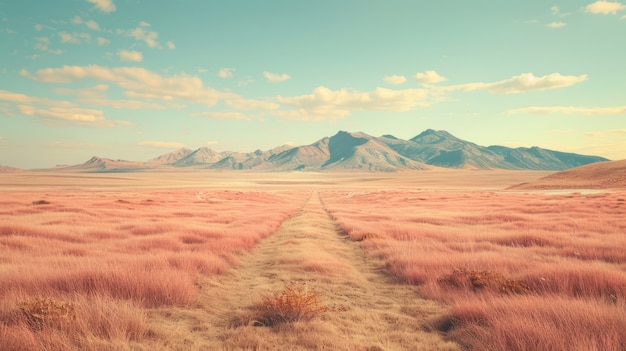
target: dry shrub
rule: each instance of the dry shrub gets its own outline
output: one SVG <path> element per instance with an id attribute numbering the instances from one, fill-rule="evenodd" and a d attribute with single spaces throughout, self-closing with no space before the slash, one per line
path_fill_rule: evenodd
<path id="1" fill-rule="evenodd" d="M 38 201 L 34 201 L 33 200 L 32 205 L 45 205 L 52 204 L 48 201 L 44 200 L 36 200 Z"/>
<path id="2" fill-rule="evenodd" d="M 457 269 L 452 272 L 452 274 L 446 275 L 438 279 L 438 284 L 458 288 L 470 288 L 476 291 L 481 290 L 485 290 L 507 294 L 522 294 L 532 292 L 527 283 L 521 280 L 515 280 L 506 278 L 501 273 L 489 271 L 480 271 L 461 269 Z"/>
<path id="3" fill-rule="evenodd" d="M 24 315 L 25 315 L 29 325 L 34 330 L 41 330 L 44 326 L 44 325 L 61 323 L 69 321 L 75 318 L 75 309 L 73 304 L 48 297 L 48 298 L 37 297 L 31 300 L 20 303 L 19 306 Z"/>
<path id="4" fill-rule="evenodd" d="M 291 283 L 286 286 L 282 292 L 270 297 L 266 297 L 256 309 L 257 312 L 252 324 L 256 326 L 273 326 L 285 323 L 290 323 L 313 319 L 328 311 L 327 307 L 321 304 L 320 299 L 322 294 L 303 285 Z"/>

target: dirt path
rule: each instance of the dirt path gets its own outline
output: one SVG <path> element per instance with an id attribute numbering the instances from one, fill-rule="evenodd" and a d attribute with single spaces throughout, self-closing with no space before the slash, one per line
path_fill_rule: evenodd
<path id="1" fill-rule="evenodd" d="M 250 254 L 243 256 L 239 265 L 225 274 L 199 281 L 202 297 L 194 309 L 161 311 L 169 314 L 170 325 L 160 325 L 172 333 L 172 344 L 166 347 L 185 349 L 238 350 L 242 349 L 259 350 L 457 350 L 457 345 L 444 341 L 436 332 L 427 332 L 424 327 L 427 322 L 444 312 L 435 302 L 419 298 L 413 287 L 397 283 L 385 270 L 381 262 L 369 257 L 343 233 L 325 211 L 317 193 L 313 193 L 300 212 L 284 223 L 277 232 L 260 243 Z M 251 308 L 265 297 L 280 292 L 289 282 L 296 282 L 322 293 L 321 304 L 336 308 L 311 321 L 287 324 L 276 327 L 234 326 L 248 315 Z"/>

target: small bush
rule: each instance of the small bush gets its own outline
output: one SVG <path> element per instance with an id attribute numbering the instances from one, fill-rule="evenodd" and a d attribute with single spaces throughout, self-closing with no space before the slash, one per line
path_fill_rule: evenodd
<path id="1" fill-rule="evenodd" d="M 50 204 L 50 202 L 45 200 L 36 200 L 38 201 L 34 201 L 33 200 L 32 205 L 46 205 Z"/>
<path id="2" fill-rule="evenodd" d="M 310 289 L 304 285 L 300 285 L 293 283 L 289 283 L 282 292 L 271 297 L 266 297 L 256 309 L 257 315 L 252 324 L 256 326 L 273 326 L 284 323 L 291 323 L 306 320 L 310 320 L 328 311 L 328 308 L 320 303 L 321 293 Z"/>
<path id="3" fill-rule="evenodd" d="M 75 317 L 75 311 L 74 307 L 71 303 L 57 300 L 53 298 L 36 298 L 32 300 L 23 302 L 18 305 L 25 316 L 30 327 L 34 330 L 41 330 L 45 324 L 62 322 L 70 320 Z"/>

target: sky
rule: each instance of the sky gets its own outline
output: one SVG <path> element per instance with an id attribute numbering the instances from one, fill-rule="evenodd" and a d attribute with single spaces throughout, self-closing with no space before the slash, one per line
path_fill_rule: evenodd
<path id="1" fill-rule="evenodd" d="M 209 147 L 217 151 L 243 151 L 266 150 L 282 145 L 307 145 L 341 130 L 409 139 L 426 129 L 445 130 L 458 137 L 480 145 L 529 146 L 626 160 L 626 1 L 560 0 L 385 0 L 265 0 L 55 0 L 0 0 L 0 164 L 29 169 L 84 162 L 94 155 L 107 158 L 144 161 L 180 148 Z"/>

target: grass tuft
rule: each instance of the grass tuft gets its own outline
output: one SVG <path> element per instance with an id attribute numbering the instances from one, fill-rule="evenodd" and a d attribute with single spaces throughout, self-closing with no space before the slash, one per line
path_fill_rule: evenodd
<path id="1" fill-rule="evenodd" d="M 37 297 L 31 300 L 20 303 L 19 306 L 26 318 L 31 329 L 36 330 L 42 330 L 45 324 L 56 323 L 71 320 L 75 318 L 75 310 L 74 305 L 68 302 L 58 300 L 50 297 L 46 298 Z"/>
<path id="2" fill-rule="evenodd" d="M 320 301 L 322 294 L 314 290 L 310 289 L 303 284 L 290 283 L 285 287 L 283 291 L 270 297 L 265 298 L 256 309 L 256 318 L 253 319 L 252 325 L 257 326 L 265 326 L 270 327 L 285 323 L 290 323 L 309 320 L 316 318 L 328 311 L 328 307 L 324 306 Z"/>
<path id="3" fill-rule="evenodd" d="M 504 277 L 501 273 L 489 271 L 479 271 L 462 269 L 458 269 L 449 274 L 438 279 L 438 283 L 441 285 L 458 288 L 470 288 L 474 291 L 484 291 L 486 290 L 506 294 L 519 294 L 530 293 L 531 289 L 526 282 L 519 280 L 515 280 Z"/>

